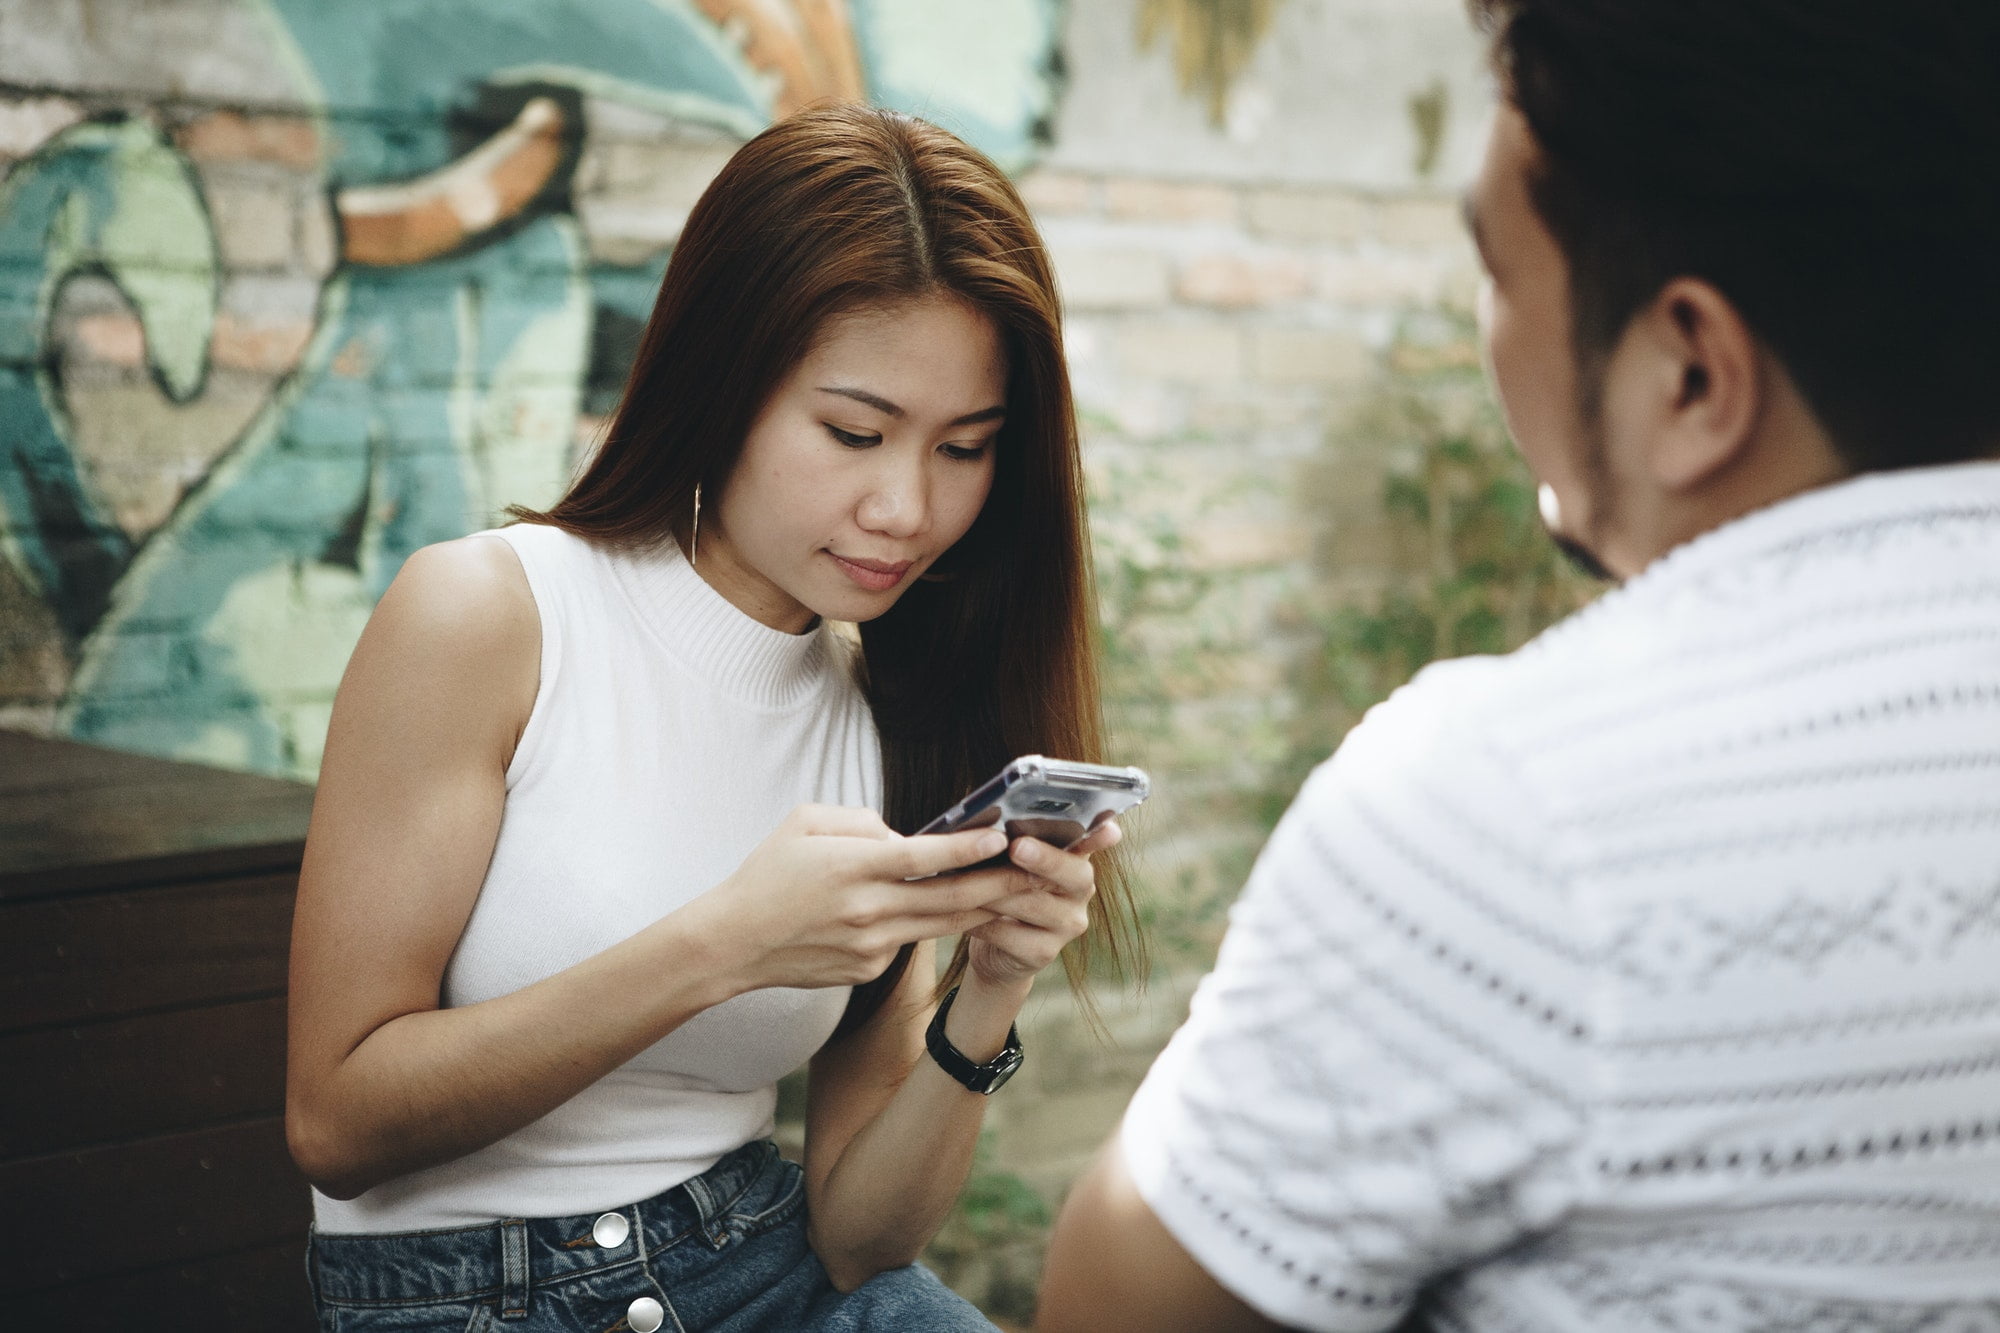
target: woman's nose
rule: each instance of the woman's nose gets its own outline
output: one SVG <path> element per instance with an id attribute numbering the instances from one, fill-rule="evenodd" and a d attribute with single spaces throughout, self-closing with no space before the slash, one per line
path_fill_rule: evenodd
<path id="1" fill-rule="evenodd" d="M 898 466 L 888 468 L 874 479 L 874 483 L 858 505 L 857 519 L 864 528 L 897 537 L 908 537 L 922 532 L 928 521 L 928 498 L 926 485 L 918 469 Z"/>

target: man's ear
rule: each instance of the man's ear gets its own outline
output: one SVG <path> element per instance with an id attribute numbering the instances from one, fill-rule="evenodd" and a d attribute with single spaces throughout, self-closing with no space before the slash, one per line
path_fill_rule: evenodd
<path id="1" fill-rule="evenodd" d="M 1672 492 L 1697 489 L 1740 458 L 1751 443 L 1764 406 L 1764 352 L 1733 304 L 1713 285 L 1695 278 L 1677 278 L 1668 283 L 1634 321 L 1628 333 L 1649 364 L 1656 424 L 1646 464 L 1658 483 Z"/>

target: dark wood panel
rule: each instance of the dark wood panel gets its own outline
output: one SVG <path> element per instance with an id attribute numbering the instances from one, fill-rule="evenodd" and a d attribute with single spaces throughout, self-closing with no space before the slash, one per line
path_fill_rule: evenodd
<path id="1" fill-rule="evenodd" d="M 207 876 L 297 863 L 309 816 L 313 789 L 303 784 L 0 730 L 0 899 L 91 891 L 143 882 Z"/>
<path id="2" fill-rule="evenodd" d="M 0 1297 L 39 1289 L 86 1281 L 117 1273 L 199 1260 L 304 1233 L 310 1217 L 309 1191 L 289 1160 L 279 1117 L 73 1153 L 58 1154 L 0 1165 L 0 1199 L 6 1200 L 8 1239 L 0 1248 Z M 149 1307 L 126 1309 L 127 1319 L 145 1325 Z"/>
<path id="3" fill-rule="evenodd" d="M 273 998 L 0 1036 L 0 1070 L 5 1070 L 10 1090 L 0 1100 L 0 1161 L 283 1112 L 285 1001 Z"/>
<path id="4" fill-rule="evenodd" d="M 152 889 L 0 905 L 0 1032 L 105 1018 L 223 998 L 274 994 L 284 988 L 295 874 L 279 874 Z"/>
<path id="5" fill-rule="evenodd" d="M 237 1333 L 310 1333 L 316 1327 L 303 1262 L 305 1236 L 301 1233 L 247 1251 L 111 1276 L 94 1276 L 82 1281 L 9 1298 L 7 1326 L 23 1329 L 71 1331 L 81 1333 Z"/>

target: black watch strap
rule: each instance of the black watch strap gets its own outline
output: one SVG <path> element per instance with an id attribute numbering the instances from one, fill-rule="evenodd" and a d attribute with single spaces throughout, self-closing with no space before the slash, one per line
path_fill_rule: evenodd
<path id="1" fill-rule="evenodd" d="M 943 999 L 926 1032 L 926 1046 L 933 1059 L 951 1077 L 972 1092 L 989 1095 L 1005 1084 L 1022 1065 L 1024 1057 L 1016 1026 L 1011 1025 L 1004 1047 L 994 1058 L 983 1063 L 975 1063 L 952 1045 L 945 1033 L 946 1019 L 958 991 L 955 986 Z"/>

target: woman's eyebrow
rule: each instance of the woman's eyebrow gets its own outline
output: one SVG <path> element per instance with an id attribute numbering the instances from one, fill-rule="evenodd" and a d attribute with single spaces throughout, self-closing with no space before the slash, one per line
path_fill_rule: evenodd
<path id="1" fill-rule="evenodd" d="M 859 388 L 835 386 L 821 386 L 819 391 L 845 397 L 865 404 L 896 418 L 905 416 L 904 408 L 880 396 Z"/>
<path id="2" fill-rule="evenodd" d="M 818 391 L 845 397 L 872 407 L 894 418 L 903 418 L 906 414 L 903 408 L 891 401 L 863 389 L 845 386 L 820 386 Z M 947 424 L 953 427 L 977 424 L 1003 419 L 1006 413 L 1005 406 L 995 405 L 954 419 Z"/>

